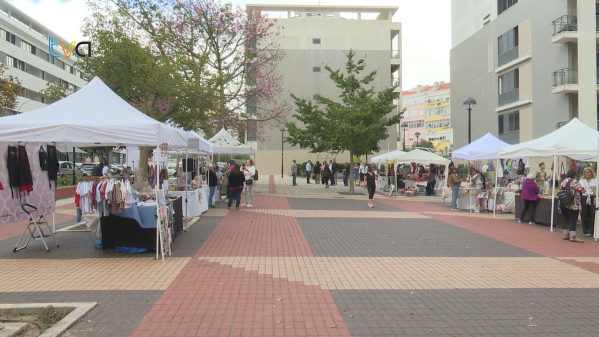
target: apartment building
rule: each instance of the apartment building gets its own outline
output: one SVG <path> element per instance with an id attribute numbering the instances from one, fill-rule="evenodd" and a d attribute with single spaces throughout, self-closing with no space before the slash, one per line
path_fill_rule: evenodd
<path id="1" fill-rule="evenodd" d="M 378 73 L 373 86 L 377 89 L 385 89 L 398 82 L 397 94 L 401 92 L 401 23 L 393 22 L 392 17 L 399 7 L 369 6 L 290 5 L 265 5 L 249 4 L 248 7 L 274 18 L 284 27 L 284 35 L 281 44 L 287 55 L 280 65 L 282 74 L 284 78 L 283 99 L 290 101 L 289 93 L 293 93 L 299 97 L 315 99 L 319 96 L 335 99 L 339 97 L 339 91 L 330 79 L 325 67 L 327 65 L 334 69 L 345 68 L 346 54 L 351 48 L 356 51 L 356 58 L 366 57 L 365 74 L 377 69 Z M 261 137 L 248 133 L 248 144 L 256 148 L 256 165 L 262 174 L 281 174 L 281 150 L 284 152 L 284 172 L 288 175 L 291 162 L 295 158 L 299 164 L 310 159 L 314 162 L 318 160 L 333 159 L 334 155 L 323 153 L 317 154 L 309 153 L 309 149 L 302 149 L 281 143 L 281 131 L 277 128 L 273 128 Z M 379 144 L 382 152 L 392 151 L 398 149 L 399 141 L 399 125 L 388 128 L 389 138 Z M 340 154 L 336 156 L 341 162 L 349 161 L 349 154 Z M 266 138 L 265 142 L 256 142 L 257 138 Z"/>
<path id="2" fill-rule="evenodd" d="M 450 115 L 450 84 L 440 81 L 431 86 L 425 85 L 426 86 L 419 85 L 413 89 L 402 92 L 401 107 L 406 109 L 401 123 L 405 138 L 406 147 L 416 147 L 421 140 L 430 141 L 438 154 L 447 155 L 452 152 L 453 140 L 453 130 L 451 126 Z"/>
<path id="3" fill-rule="evenodd" d="M 69 90 L 76 91 L 87 83 L 87 76 L 74 67 L 75 55 L 68 58 L 62 55 L 57 58 L 49 54 L 49 36 L 55 41 L 63 41 L 68 45 L 71 41 L 59 36 L 10 3 L 4 0 L 0 0 L 0 61 L 9 66 L 5 74 L 16 76 L 20 81 L 25 90 L 24 96 L 19 98 L 18 103 L 14 111 L 1 111 L 0 115 L 7 115 L 26 112 L 40 108 L 50 103 L 40 97 L 39 92 L 46 88 L 47 81 L 57 81 Z M 62 50 L 56 47 L 55 51 L 62 54 Z"/>
<path id="4" fill-rule="evenodd" d="M 476 139 L 489 132 L 512 144 L 534 139 L 549 133 L 575 117 L 596 129 L 598 122 L 597 92 L 598 88 L 597 74 L 598 70 L 597 44 L 599 40 L 597 18 L 599 10 L 596 0 L 506 0 L 483 1 L 473 0 L 452 0 L 451 101 L 451 124 L 457 131 L 454 136 L 455 147 L 459 148 L 467 144 L 468 113 L 462 105 L 467 96 L 474 98 L 477 103 L 472 112 L 472 140 Z"/>

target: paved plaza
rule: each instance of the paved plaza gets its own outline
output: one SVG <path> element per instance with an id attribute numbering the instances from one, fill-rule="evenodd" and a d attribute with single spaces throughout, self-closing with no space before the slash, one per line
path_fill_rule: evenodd
<path id="1" fill-rule="evenodd" d="M 365 189 L 355 188 L 359 195 L 349 196 L 347 187 L 339 186 L 327 188 L 298 179 L 299 186 L 292 187 L 290 177 L 264 176 L 257 182 L 254 208 L 228 211 L 223 201 L 207 212 L 174 242 L 174 254 L 163 262 L 156 261 L 151 253 L 135 255 L 120 254 L 112 250 L 105 253 L 93 248 L 94 236 L 88 232 L 60 232 L 57 237 L 62 247 L 46 252 L 40 242 L 34 242 L 25 250 L 13 254 L 12 250 L 24 223 L 0 225 L 0 303 L 47 302 L 98 302 L 98 306 L 67 332 L 66 336 L 467 336 L 587 336 L 599 334 L 599 243 L 589 240 L 581 245 L 562 240 L 561 231 L 551 232 L 548 227 L 516 223 L 512 214 L 493 216 L 485 214 L 450 211 L 449 204 L 432 197 L 389 197 L 377 193 L 372 210 L 368 208 Z M 59 203 L 56 215 L 57 228 L 75 224 L 75 205 L 68 199 Z"/>

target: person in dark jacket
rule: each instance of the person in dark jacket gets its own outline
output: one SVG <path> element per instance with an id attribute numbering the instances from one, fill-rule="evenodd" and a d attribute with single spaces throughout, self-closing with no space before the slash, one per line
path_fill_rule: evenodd
<path id="1" fill-rule="evenodd" d="M 328 188 L 329 186 L 329 179 L 331 175 L 331 171 L 330 170 L 329 165 L 326 164 L 326 160 L 325 163 L 322 168 L 322 173 L 323 183 L 326 184 L 325 188 Z"/>
<path id="2" fill-rule="evenodd" d="M 348 186 L 348 177 L 350 173 L 350 169 L 349 164 L 345 164 L 345 166 L 342 173 L 343 174 L 343 178 L 344 186 Z"/>
<path id="3" fill-rule="evenodd" d="M 314 179 L 316 184 L 320 184 L 321 182 L 321 171 L 322 167 L 319 161 L 317 161 L 314 167 Z"/>
<path id="4" fill-rule="evenodd" d="M 230 196 L 228 201 L 228 205 L 227 209 L 230 209 L 233 199 L 237 200 L 236 201 L 236 210 L 239 210 L 239 206 L 241 201 L 241 196 L 244 186 L 245 179 L 244 175 L 240 170 L 240 164 L 234 164 L 233 171 L 229 175 L 228 180 L 229 184 Z"/>
<path id="5" fill-rule="evenodd" d="M 527 212 L 530 211 L 529 224 L 534 224 L 535 212 L 538 200 L 539 189 L 537 185 L 535 180 L 536 176 L 533 172 L 527 176 L 527 179 L 523 183 L 521 198 L 524 203 L 524 207 L 519 218 L 518 223 L 522 223 Z"/>
<path id="6" fill-rule="evenodd" d="M 335 159 L 331 165 L 331 170 L 330 179 L 332 187 L 337 185 L 337 173 L 339 169 L 339 166 Z"/>
<path id="7" fill-rule="evenodd" d="M 215 208 L 213 201 L 214 200 L 214 196 L 218 183 L 218 179 L 216 175 L 216 174 L 212 168 L 210 168 L 208 172 L 208 178 L 209 194 L 208 205 L 209 203 L 209 208 Z"/>

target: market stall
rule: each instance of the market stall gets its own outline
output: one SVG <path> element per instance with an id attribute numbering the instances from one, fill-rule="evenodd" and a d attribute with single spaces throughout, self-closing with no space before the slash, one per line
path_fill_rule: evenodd
<path id="1" fill-rule="evenodd" d="M 564 156 L 579 160 L 590 160 L 597 161 L 597 156 L 599 145 L 599 132 L 596 130 L 581 122 L 578 118 L 574 118 L 567 124 L 551 133 L 539 138 L 529 141 L 499 149 L 497 161 L 498 163 L 500 158 L 527 157 L 553 157 L 553 167 L 558 168 L 557 161 L 558 156 Z M 555 224 L 555 216 L 556 212 L 555 207 L 549 207 L 551 211 L 550 222 L 550 229 L 552 232 Z M 552 189 L 550 197 L 551 201 L 549 205 L 555 204 L 556 200 L 555 196 L 558 191 Z M 596 223 L 594 236 L 597 240 L 599 226 L 597 223 L 599 216 L 595 216 Z M 556 181 L 556 169 L 552 170 L 552 181 Z M 597 178 L 599 183 L 599 175 Z"/>
<path id="2" fill-rule="evenodd" d="M 183 131 L 157 121 L 137 110 L 123 100 L 105 85 L 99 78 L 95 76 L 85 87 L 63 99 L 40 109 L 18 115 L 3 117 L 0 126 L 0 141 L 13 142 L 37 142 L 50 143 L 70 147 L 119 146 L 129 145 L 158 147 L 163 146 L 184 148 L 188 146 L 187 141 L 187 134 Z M 166 230 L 164 221 L 158 221 L 156 232 L 157 243 L 164 242 L 162 233 Z M 157 216 L 160 215 L 160 206 L 155 209 Z"/>
<path id="3" fill-rule="evenodd" d="M 437 189 L 446 185 L 446 181 L 448 174 L 448 166 L 451 161 L 434 153 L 417 149 L 412 151 L 401 154 L 387 159 L 391 160 L 395 160 L 396 165 L 400 163 L 408 163 L 431 164 L 439 165 L 444 166 L 442 174 L 437 175 L 435 189 Z M 420 184 L 426 187 L 426 182 L 422 181 L 417 181 L 413 179 L 404 181 L 406 184 L 406 186 L 410 186 L 409 184 L 413 183 L 417 186 Z"/>

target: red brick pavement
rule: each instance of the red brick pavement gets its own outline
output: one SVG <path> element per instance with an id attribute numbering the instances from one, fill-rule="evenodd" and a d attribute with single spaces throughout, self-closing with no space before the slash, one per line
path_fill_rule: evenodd
<path id="1" fill-rule="evenodd" d="M 21 235 L 25 228 L 27 221 L 22 221 L 18 222 L 14 222 L 6 224 L 0 224 L 0 240 L 2 240 L 16 236 Z M 57 224 L 74 219 L 76 217 L 74 216 L 60 213 L 56 213 L 55 218 L 55 223 Z M 50 226 L 52 226 L 52 215 L 50 214 L 45 216 L 46 220 L 48 221 Z"/>

